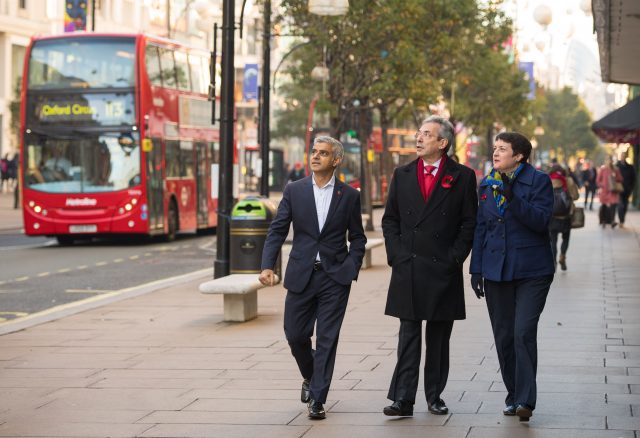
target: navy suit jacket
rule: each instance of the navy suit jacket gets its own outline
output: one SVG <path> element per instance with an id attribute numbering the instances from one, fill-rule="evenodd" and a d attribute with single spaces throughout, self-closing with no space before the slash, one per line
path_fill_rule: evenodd
<path id="1" fill-rule="evenodd" d="M 360 192 L 336 179 L 329 209 L 323 229 L 319 230 L 312 180 L 312 175 L 286 185 L 275 219 L 270 226 L 264 247 L 261 266 L 262 269 L 273 269 L 281 247 L 288 234 L 291 222 L 293 225 L 293 244 L 284 278 L 284 287 L 293 292 L 302 292 L 309 281 L 318 252 L 324 269 L 328 276 L 338 283 L 347 286 L 357 278 L 365 251 L 366 237 L 363 229 L 360 202 Z M 347 235 L 350 244 L 347 248 Z"/>
<path id="2" fill-rule="evenodd" d="M 520 279 L 534 278 L 554 274 L 554 265 L 548 228 L 553 208 L 553 191 L 551 181 L 548 175 L 526 164 L 514 182 L 513 188 L 514 198 L 508 205 L 503 216 L 499 214 L 491 186 L 483 179 L 479 186 L 479 205 L 470 266 L 470 274 L 481 274 L 485 278 L 492 281 L 510 281 Z"/>

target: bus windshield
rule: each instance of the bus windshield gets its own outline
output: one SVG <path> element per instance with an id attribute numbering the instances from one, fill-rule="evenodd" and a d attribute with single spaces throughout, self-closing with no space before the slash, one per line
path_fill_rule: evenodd
<path id="1" fill-rule="evenodd" d="M 135 86 L 135 46 L 133 38 L 98 38 L 55 39 L 36 41 L 33 46 L 29 63 L 28 88 L 33 90 L 42 89 L 79 88 L 126 88 Z"/>
<path id="2" fill-rule="evenodd" d="M 138 132 L 103 132 L 95 134 L 71 132 L 59 135 L 31 132 L 25 136 L 25 156 L 24 163 L 25 185 L 32 189 L 52 193 L 89 193 L 115 191 L 130 188 L 140 184 L 140 160 L 139 137 Z"/>

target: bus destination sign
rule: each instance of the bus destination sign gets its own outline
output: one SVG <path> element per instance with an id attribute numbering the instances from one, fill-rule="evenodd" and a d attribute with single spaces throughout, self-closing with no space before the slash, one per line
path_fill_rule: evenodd
<path id="1" fill-rule="evenodd" d="M 89 125 L 109 126 L 127 124 L 134 124 L 135 120 L 133 94 L 116 94 L 110 93 L 108 94 L 83 94 L 71 97 L 67 96 L 53 96 L 49 94 L 36 97 L 33 101 L 31 110 L 29 114 L 35 122 L 44 124 L 51 123 L 63 123 Z"/>

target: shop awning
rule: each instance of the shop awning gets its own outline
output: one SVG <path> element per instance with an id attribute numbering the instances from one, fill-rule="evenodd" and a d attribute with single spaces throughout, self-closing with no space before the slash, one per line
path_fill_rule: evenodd
<path id="1" fill-rule="evenodd" d="M 592 124 L 592 129 L 598 137 L 607 142 L 614 143 L 629 143 L 636 144 L 640 143 L 640 95 L 620 108 L 608 114 L 601 119 Z"/>

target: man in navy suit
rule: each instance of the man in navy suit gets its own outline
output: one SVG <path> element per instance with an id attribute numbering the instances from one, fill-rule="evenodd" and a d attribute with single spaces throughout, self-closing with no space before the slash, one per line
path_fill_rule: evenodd
<path id="1" fill-rule="evenodd" d="M 339 333 L 345 313 L 352 281 L 356 280 L 362 263 L 366 241 L 362 223 L 359 191 L 335 179 L 335 171 L 344 156 L 344 148 L 340 142 L 328 136 L 319 136 L 314 141 L 309 163 L 314 174 L 286 185 L 276 216 L 269 229 L 262 256 L 262 271 L 259 278 L 264 285 L 274 284 L 273 268 L 282 245 L 289 231 L 290 224 L 293 223 L 293 244 L 285 274 L 284 285 L 288 291 L 285 302 L 284 319 L 285 335 L 303 378 L 301 400 L 308 405 L 309 419 L 322 419 L 326 416 L 323 405 L 326 401 L 334 368 Z M 316 348 L 314 352 L 311 339 L 316 325 Z M 346 240 L 347 235 L 350 243 L 348 248 Z"/>

